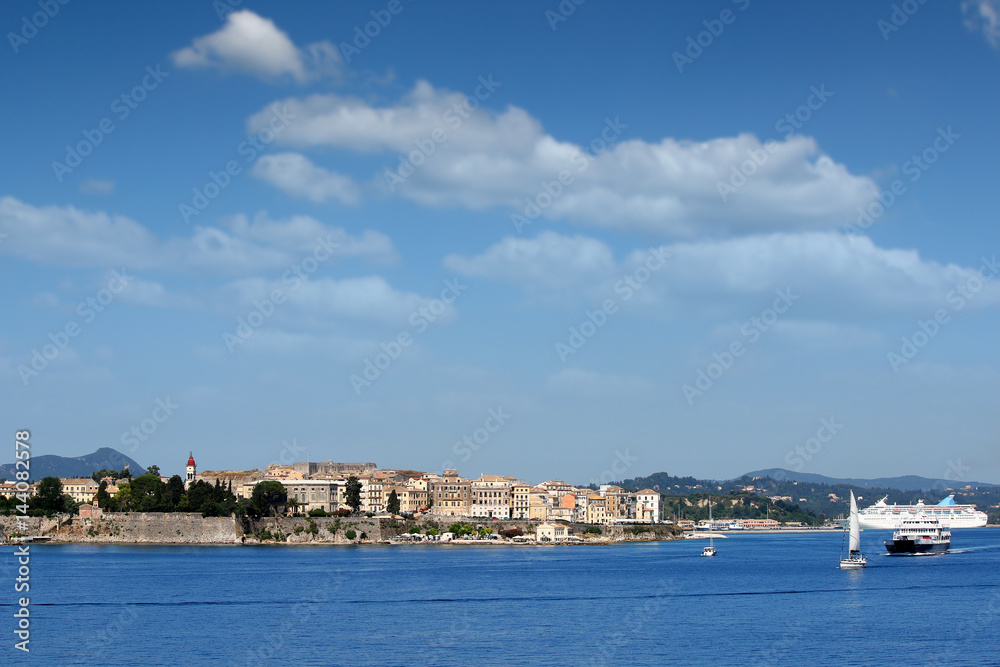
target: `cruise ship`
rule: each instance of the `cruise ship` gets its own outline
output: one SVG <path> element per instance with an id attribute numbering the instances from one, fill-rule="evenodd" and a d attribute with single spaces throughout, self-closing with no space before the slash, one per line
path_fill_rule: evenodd
<path id="1" fill-rule="evenodd" d="M 987 514 L 976 510 L 975 505 L 967 504 L 956 504 L 953 495 L 949 495 L 936 505 L 925 505 L 922 500 L 914 505 L 887 505 L 885 497 L 875 504 L 860 511 L 859 516 L 860 524 L 863 529 L 883 529 L 900 530 L 903 520 L 915 519 L 925 517 L 938 520 L 942 527 L 951 529 L 984 527 L 987 523 Z"/>

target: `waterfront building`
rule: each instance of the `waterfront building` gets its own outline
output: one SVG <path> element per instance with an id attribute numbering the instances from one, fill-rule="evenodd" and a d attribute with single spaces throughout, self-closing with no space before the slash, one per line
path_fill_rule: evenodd
<path id="1" fill-rule="evenodd" d="M 574 521 L 580 523 L 587 523 L 588 490 L 584 489 L 580 489 L 576 495 L 575 502 Z"/>
<path id="2" fill-rule="evenodd" d="M 438 516 L 453 516 L 468 517 L 470 509 L 470 499 L 471 485 L 470 480 L 459 477 L 456 469 L 445 469 L 442 478 L 430 481 L 430 490 L 431 514 Z"/>
<path id="3" fill-rule="evenodd" d="M 78 513 L 81 518 L 100 518 L 103 514 L 103 509 L 99 507 L 98 501 L 94 500 L 92 504 L 83 504 L 79 506 Z"/>
<path id="4" fill-rule="evenodd" d="M 634 518 L 637 522 L 650 523 L 658 523 L 660 520 L 660 494 L 652 489 L 647 488 L 634 493 L 635 505 Z"/>
<path id="5" fill-rule="evenodd" d="M 471 499 L 470 506 L 470 516 L 476 518 L 486 518 L 509 519 L 511 510 L 511 489 L 514 479 L 509 477 L 483 474 L 479 479 L 472 480 L 470 486 Z"/>
<path id="6" fill-rule="evenodd" d="M 385 511 L 385 500 L 386 494 L 383 493 L 384 485 L 383 480 L 374 476 L 361 479 L 361 511 L 367 513 L 378 514 Z"/>
<path id="7" fill-rule="evenodd" d="M 546 521 L 548 518 L 548 510 L 551 499 L 547 491 L 543 487 L 537 486 L 530 490 L 529 495 L 529 510 L 528 519 L 533 520 Z"/>
<path id="8" fill-rule="evenodd" d="M 517 482 L 511 486 L 511 508 L 510 519 L 520 519 L 524 520 L 529 518 L 530 495 L 530 487 L 527 483 Z"/>
<path id="9" fill-rule="evenodd" d="M 421 511 L 427 508 L 428 504 L 428 492 L 424 489 L 419 488 L 419 486 L 401 485 L 397 486 L 391 486 L 384 489 L 385 498 L 387 502 L 392 491 L 396 492 L 400 507 L 399 512 L 402 514 L 413 514 Z"/>
<path id="10" fill-rule="evenodd" d="M 587 518 L 586 523 L 593 524 L 610 524 L 612 521 L 606 510 L 606 497 L 598 493 L 588 495 L 587 508 Z"/>
<path id="11" fill-rule="evenodd" d="M 536 531 L 536 539 L 539 541 L 552 541 L 561 540 L 569 537 L 570 533 L 568 526 L 561 524 L 548 522 L 544 522 L 537 526 Z"/>
<path id="12" fill-rule="evenodd" d="M 560 506 L 548 508 L 547 513 L 547 519 L 550 521 L 555 521 L 560 520 L 570 522 L 574 520 L 575 509 L 573 509 Z"/>
<path id="13" fill-rule="evenodd" d="M 331 480 L 302 480 L 286 480 L 280 481 L 286 492 L 288 501 L 295 500 L 298 505 L 296 509 L 297 513 L 307 514 L 310 510 L 321 509 L 326 512 L 331 512 L 339 508 L 338 486 Z M 246 486 L 250 486 L 248 497 L 252 496 L 254 482 L 240 486 L 242 494 L 247 492 Z"/>

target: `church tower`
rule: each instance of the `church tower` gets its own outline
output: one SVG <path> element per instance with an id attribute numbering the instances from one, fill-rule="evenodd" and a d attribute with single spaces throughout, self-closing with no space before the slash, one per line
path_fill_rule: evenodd
<path id="1" fill-rule="evenodd" d="M 190 453 L 186 468 L 185 489 L 189 488 L 195 482 L 196 474 L 196 464 L 192 453 Z"/>

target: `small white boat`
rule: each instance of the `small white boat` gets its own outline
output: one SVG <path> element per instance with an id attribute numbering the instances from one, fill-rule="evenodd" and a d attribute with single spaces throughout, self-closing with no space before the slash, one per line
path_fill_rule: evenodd
<path id="1" fill-rule="evenodd" d="M 842 569 L 858 569 L 865 568 L 867 563 L 866 557 L 861 553 L 860 546 L 860 525 L 856 500 L 852 489 L 850 495 L 849 543 L 847 558 L 841 558 L 838 566 Z"/>
<path id="2" fill-rule="evenodd" d="M 716 550 L 714 547 L 714 536 L 710 534 L 709 538 L 710 542 L 709 546 L 704 547 L 701 554 L 702 557 L 714 557 L 716 554 Z M 710 514 L 709 519 L 709 525 L 713 524 L 712 523 L 712 505 L 710 500 L 709 507 Z"/>

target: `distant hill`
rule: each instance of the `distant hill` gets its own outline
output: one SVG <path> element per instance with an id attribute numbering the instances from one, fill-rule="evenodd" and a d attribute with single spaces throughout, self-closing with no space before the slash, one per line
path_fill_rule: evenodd
<path id="1" fill-rule="evenodd" d="M 988 483 L 939 479 L 933 479 L 912 475 L 884 478 L 869 479 L 851 478 L 833 478 L 817 474 L 790 471 L 779 468 L 771 468 L 747 473 L 741 477 L 745 478 L 764 477 L 816 484 L 837 485 L 844 485 L 863 488 L 896 489 L 904 491 L 922 491 L 941 490 L 950 488 L 955 489 L 968 486 L 977 487 L 993 487 L 998 485 Z"/>
<path id="2" fill-rule="evenodd" d="M 55 455 L 46 455 L 32 456 L 30 463 L 30 479 L 35 482 L 47 476 L 66 477 L 90 477 L 92 473 L 102 469 L 122 470 L 127 462 L 131 471 L 136 475 L 144 473 L 146 468 L 134 460 L 112 448 L 103 447 L 90 454 L 79 457 L 66 457 Z M 15 463 L 0 465 L 0 478 L 15 479 Z"/>

